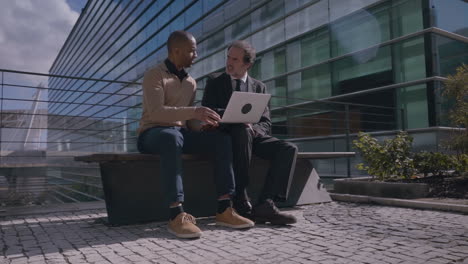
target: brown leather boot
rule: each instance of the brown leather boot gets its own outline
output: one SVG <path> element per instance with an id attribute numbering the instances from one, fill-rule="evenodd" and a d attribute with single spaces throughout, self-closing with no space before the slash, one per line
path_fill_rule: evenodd
<path id="1" fill-rule="evenodd" d="M 297 223 L 297 219 L 292 215 L 280 212 L 273 201 L 274 200 L 268 199 L 253 208 L 252 213 L 252 219 L 257 223 L 264 223 L 268 222 L 274 225 L 285 225 Z"/>

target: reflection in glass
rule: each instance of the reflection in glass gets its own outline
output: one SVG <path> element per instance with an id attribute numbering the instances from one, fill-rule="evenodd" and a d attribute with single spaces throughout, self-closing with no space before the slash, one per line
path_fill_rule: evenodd
<path id="1" fill-rule="evenodd" d="M 303 33 L 314 30 L 321 26 L 325 25 L 328 21 L 329 17 L 328 12 L 323 10 L 328 10 L 328 1 L 320 1 L 304 9 L 285 18 L 286 36 L 287 39 L 291 38 Z M 287 7 L 289 4 L 289 0 L 288 2 Z"/>
<path id="2" fill-rule="evenodd" d="M 374 51 L 370 51 L 371 54 L 366 54 L 367 51 L 363 52 L 365 54 L 356 54 L 359 56 L 348 56 L 337 61 L 332 62 L 333 68 L 333 79 L 334 95 L 343 94 L 391 84 L 393 83 L 392 62 L 389 45 L 384 47 L 380 47 L 374 55 Z M 356 58 L 362 58 L 364 57 L 369 57 L 370 59 L 364 62 Z"/>
<path id="3" fill-rule="evenodd" d="M 331 23 L 330 29 L 332 40 L 332 56 L 335 57 L 370 47 L 390 39 L 390 31 L 389 22 L 390 16 L 388 7 L 384 6 L 380 6 L 369 11 L 362 9 L 351 15 Z M 377 51 L 377 47 L 371 50 L 370 50 L 365 53 L 355 54 L 356 60 L 364 62 L 372 58 Z"/>
<path id="4" fill-rule="evenodd" d="M 290 93 L 290 96 L 294 98 L 301 98 L 310 100 L 315 99 L 325 98 L 331 96 L 331 82 L 330 69 L 329 64 L 326 64 L 315 67 L 303 71 L 301 75 L 301 89 Z"/>
<path id="5" fill-rule="evenodd" d="M 428 112 L 427 91 L 426 84 L 418 85 L 417 86 L 407 87 L 399 89 L 399 93 L 398 108 L 403 108 L 406 115 L 406 122 L 405 126 L 409 129 L 416 128 L 421 128 L 428 127 L 429 123 L 428 117 Z"/>
<path id="6" fill-rule="evenodd" d="M 328 30 L 324 29 L 308 35 L 301 39 L 300 45 L 301 61 L 301 66 L 303 67 L 313 65 L 329 59 L 330 55 L 329 37 Z"/>
<path id="7" fill-rule="evenodd" d="M 443 0 L 435 0 L 432 2 L 434 6 L 433 8 L 435 20 L 435 26 L 454 33 L 468 37 L 468 20 L 467 16 L 468 12 L 468 5 L 467 1 L 461 0 L 453 0 L 449 1 Z"/>
<path id="8" fill-rule="evenodd" d="M 394 61 L 395 82 L 399 83 L 414 80 L 422 79 L 426 77 L 425 59 L 424 42 L 424 37 L 422 36 L 416 38 L 410 39 L 400 43 L 393 44 L 392 49 L 393 49 Z"/>
<path id="9" fill-rule="evenodd" d="M 252 18 L 252 30 L 255 30 L 267 24 L 280 17 L 284 14 L 284 0 L 272 0 L 265 5 L 255 11 L 251 14 Z"/>
<path id="10" fill-rule="evenodd" d="M 270 106 L 272 109 L 287 105 L 287 98 L 286 100 L 287 92 L 287 82 L 285 77 L 282 77 L 266 83 L 267 87 L 268 93 L 272 94 L 272 97 L 270 101 Z"/>
<path id="11" fill-rule="evenodd" d="M 468 64 L 468 44 L 455 40 L 440 36 L 434 35 L 437 50 L 439 55 L 439 63 L 438 67 L 440 71 L 439 76 L 445 76 L 449 74 L 453 74 L 456 72 L 456 68 L 463 64 Z"/>
<path id="12" fill-rule="evenodd" d="M 423 29 L 423 19 L 422 12 L 421 1 L 402 0 L 392 2 L 392 30 L 393 38 L 400 36 L 406 35 Z"/>
<path id="13" fill-rule="evenodd" d="M 254 47 L 259 52 L 284 41 L 285 37 L 284 24 L 284 20 L 274 24 L 252 35 L 251 40 Z"/>

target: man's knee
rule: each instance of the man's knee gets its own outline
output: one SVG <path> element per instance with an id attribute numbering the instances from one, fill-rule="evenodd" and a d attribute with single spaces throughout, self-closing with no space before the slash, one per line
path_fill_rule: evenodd
<path id="1" fill-rule="evenodd" d="M 216 143 L 216 145 L 217 145 L 225 147 L 231 148 L 231 137 L 229 134 L 221 132 L 217 132 L 213 134 L 213 139 Z"/>
<path id="2" fill-rule="evenodd" d="M 291 155 L 295 155 L 298 151 L 298 147 L 294 144 L 290 142 L 283 141 L 283 143 L 281 149 L 282 152 L 287 153 Z"/>
<path id="3" fill-rule="evenodd" d="M 248 142 L 252 140 L 252 133 L 251 129 L 247 126 L 243 124 L 233 124 L 230 130 L 230 133 L 234 140 L 239 143 Z"/>
<path id="4" fill-rule="evenodd" d="M 180 132 L 180 131 L 174 129 L 172 130 L 167 130 L 161 131 L 159 136 L 160 138 L 159 143 L 160 141 L 161 146 L 163 146 L 167 148 L 182 148 L 183 146 L 184 140 L 183 136 Z"/>

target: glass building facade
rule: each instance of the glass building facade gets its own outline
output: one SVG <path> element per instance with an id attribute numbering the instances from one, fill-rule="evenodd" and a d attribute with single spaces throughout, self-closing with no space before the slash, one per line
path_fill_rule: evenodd
<path id="1" fill-rule="evenodd" d="M 0 202 L 40 200 L 44 203 L 99 200 L 103 197 L 98 167 L 73 161 L 73 157 L 95 152 L 136 152 L 136 131 L 141 113 L 141 83 L 144 72 L 167 57 L 166 39 L 173 30 L 185 30 L 194 34 L 198 42 L 198 58 L 189 71 L 197 81 L 197 102 L 201 99 L 206 81 L 211 73 L 224 70 L 227 46 L 235 39 L 244 39 L 252 43 L 257 50 L 258 59 L 250 71 L 250 75 L 266 83 L 272 98 L 270 102 L 274 136 L 294 141 L 302 151 L 351 151 L 351 142 L 359 131 L 369 132 L 378 138 L 393 136 L 398 130 L 405 129 L 414 137 L 413 145 L 416 149 L 437 150 L 442 139 L 450 134 L 447 114 L 451 105 L 441 94 L 445 77 L 463 63 L 468 64 L 468 2 L 460 0 L 188 0 L 89 0 L 50 69 L 50 74 L 28 73 L 1 69 L 0 161 L 2 172 L 0 176 L 0 188 Z M 358 175 L 353 165 L 358 159 L 313 160 L 313 164 L 322 178 Z"/>
<path id="2" fill-rule="evenodd" d="M 89 0 L 79 19 L 50 69 L 49 89 L 48 150 L 97 152 L 110 151 L 135 151 L 136 130 L 141 112 L 141 88 L 142 76 L 147 69 L 163 61 L 167 57 L 166 39 L 173 30 L 185 30 L 193 33 L 198 42 L 198 59 L 188 72 L 197 80 L 197 100 L 201 99 L 207 78 L 213 72 L 224 71 L 226 48 L 234 39 L 246 39 L 257 49 L 257 60 L 249 74 L 265 83 L 273 96 L 271 103 L 274 136 L 295 141 L 303 151 L 342 151 L 351 149 L 348 136 L 359 131 L 377 132 L 407 129 L 416 135 L 415 144 L 428 148 L 437 148 L 439 139 L 435 128 L 449 125 L 446 116 L 449 104 L 440 96 L 443 78 L 463 63 L 468 63 L 468 4 L 461 0 L 264 0 L 174 0 L 141 1 L 119 0 Z M 71 76 L 91 79 L 69 79 L 61 76 Z"/>
<path id="3" fill-rule="evenodd" d="M 447 125 L 445 104 L 440 97 L 441 77 L 454 72 L 456 67 L 468 61 L 468 47 L 467 2 L 460 0 L 353 0 L 349 1 L 333 0 L 228 0 L 163 0 L 151 1 L 107 0 L 97 1 L 89 0 L 85 8 L 50 70 L 50 74 L 130 82 L 135 84 L 101 82 L 51 77 L 48 85 L 56 90 L 49 91 L 49 130 L 48 149 L 63 149 L 63 142 L 68 142 L 67 149 L 90 151 L 135 151 L 135 134 L 141 109 L 141 81 L 145 70 L 164 60 L 167 55 L 165 43 L 169 34 L 175 30 L 186 30 L 194 34 L 198 42 L 198 60 L 189 71 L 196 80 L 199 88 L 197 98 L 201 98 L 206 80 L 211 73 L 224 70 L 227 45 L 237 39 L 244 39 L 252 43 L 257 50 L 258 58 L 249 75 L 266 83 L 273 96 L 271 106 L 274 124 L 273 132 L 276 136 L 295 140 L 307 151 L 309 142 L 315 137 L 344 133 L 344 128 L 348 127 L 348 132 L 427 128 Z M 338 124 L 346 118 L 348 124 Z"/>

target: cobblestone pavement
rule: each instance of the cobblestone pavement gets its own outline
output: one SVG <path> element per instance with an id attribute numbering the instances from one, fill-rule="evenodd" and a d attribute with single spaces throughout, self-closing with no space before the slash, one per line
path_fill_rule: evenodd
<path id="1" fill-rule="evenodd" d="M 310 205 L 288 211 L 298 217 L 299 222 L 291 227 L 272 227 L 268 225 L 258 225 L 250 230 L 236 231 L 215 226 L 212 217 L 198 220 L 204 233 L 201 239 L 193 240 L 178 240 L 166 231 L 166 223 L 154 223 L 117 227 L 108 227 L 102 224 L 101 218 L 106 215 L 104 210 L 93 210 L 42 215 L 0 218 L 0 263 L 221 263 L 282 263 L 373 263 L 468 263 L 468 215 L 431 211 L 335 202 L 318 205 Z"/>

